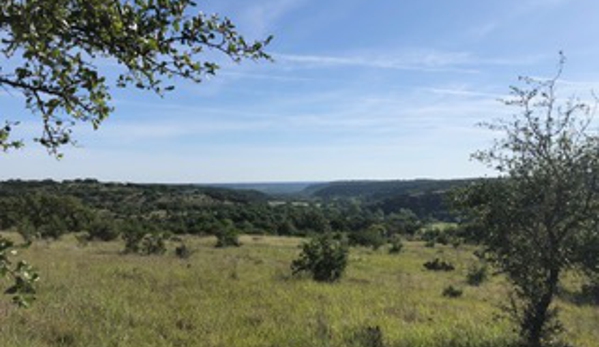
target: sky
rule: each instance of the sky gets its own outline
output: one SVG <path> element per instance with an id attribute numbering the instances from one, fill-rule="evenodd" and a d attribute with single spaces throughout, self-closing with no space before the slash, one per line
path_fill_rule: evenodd
<path id="1" fill-rule="evenodd" d="M 316 181 L 374 179 L 453 178 L 488 176 L 494 173 L 469 157 L 475 150 L 489 148 L 495 135 L 475 124 L 517 113 L 500 102 L 520 75 L 547 78 L 555 73 L 560 50 L 568 57 L 558 92 L 565 97 L 575 95 L 585 98 L 599 88 L 599 0 L 511 0 L 491 1 L 469 0 L 208 0 L 199 2 L 201 11 L 229 16 L 249 40 L 275 36 L 267 50 L 276 61 L 235 63 L 219 59 L 222 68 L 216 76 L 200 84 L 176 80 L 177 89 L 163 98 L 141 91 L 112 89 L 115 111 L 97 132 L 90 125 L 76 128 L 77 147 L 64 148 L 64 158 L 58 161 L 30 140 L 24 149 L 0 154 L 0 179 L 54 179 L 95 178 L 106 181 L 190 183 Z M 28 114 L 19 95 L 0 91 L 1 119 L 22 120 L 16 135 L 26 139 L 40 134 L 42 125 Z M 111 65 L 100 67 L 109 74 Z"/>

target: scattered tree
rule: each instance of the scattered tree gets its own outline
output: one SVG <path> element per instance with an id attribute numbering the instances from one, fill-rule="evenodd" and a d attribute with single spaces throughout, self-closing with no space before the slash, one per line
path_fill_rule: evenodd
<path id="1" fill-rule="evenodd" d="M 560 277 L 566 269 L 579 267 L 591 272 L 599 271 L 597 254 L 591 255 L 586 251 L 590 245 L 598 245 L 599 238 L 599 136 L 590 130 L 592 107 L 574 97 L 564 101 L 556 96 L 556 87 L 564 62 L 562 55 L 557 76 L 549 80 L 541 80 L 525 77 L 520 79 L 524 87 L 511 87 L 512 98 L 506 101 L 506 105 L 516 107 L 518 111 L 512 118 L 485 124 L 490 130 L 497 131 L 502 135 L 489 150 L 478 151 L 474 157 L 499 172 L 499 178 L 484 180 L 464 190 L 458 203 L 469 212 L 470 220 L 479 225 L 477 238 L 484 245 L 487 257 L 497 269 L 505 273 L 513 285 L 515 294 L 511 311 L 518 320 L 523 341 L 527 347 L 551 346 L 560 327 L 553 301 L 558 289 Z"/>
<path id="2" fill-rule="evenodd" d="M 314 237 L 308 242 L 303 244 L 300 257 L 292 262 L 291 267 L 292 273 L 295 275 L 302 272 L 310 273 L 315 281 L 324 282 L 334 282 L 340 279 L 347 265 L 349 251 L 347 241 L 339 235 L 331 233 L 326 233 Z"/>
<path id="3" fill-rule="evenodd" d="M 241 242 L 239 240 L 239 232 L 235 225 L 232 221 L 227 219 L 223 221 L 216 232 L 217 242 L 215 246 L 216 248 L 237 247 L 241 246 Z"/>

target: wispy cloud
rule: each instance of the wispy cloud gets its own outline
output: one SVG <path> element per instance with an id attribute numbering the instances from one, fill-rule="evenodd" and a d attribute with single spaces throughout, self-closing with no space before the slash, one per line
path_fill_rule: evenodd
<path id="1" fill-rule="evenodd" d="M 219 73 L 222 76 L 232 77 L 235 78 L 252 79 L 265 80 L 287 82 L 312 82 L 320 79 L 306 77 L 287 75 L 265 74 L 254 73 L 236 72 L 228 72 L 224 71 Z"/>
<path id="2" fill-rule="evenodd" d="M 244 8 L 240 16 L 241 20 L 245 23 L 251 35 L 254 36 L 259 37 L 270 34 L 272 28 L 283 16 L 304 4 L 307 0 L 261 0 L 261 1 L 252 1 L 249 6 Z"/>
<path id="3" fill-rule="evenodd" d="M 416 50 L 411 52 L 386 55 L 379 53 L 362 53 L 343 55 L 325 55 L 291 54 L 279 53 L 274 55 L 276 61 L 289 65 L 312 68 L 341 67 L 357 67 L 428 72 L 441 72 L 471 74 L 479 73 L 482 67 L 491 66 L 515 66 L 535 64 L 542 60 L 547 59 L 547 55 L 533 55 L 510 57 L 480 57 L 468 52 L 447 52 L 431 50 Z"/>
<path id="4" fill-rule="evenodd" d="M 427 91 L 433 93 L 444 95 L 449 95 L 469 97 L 486 97 L 490 98 L 499 99 L 506 97 L 506 95 L 495 93 L 490 93 L 471 90 L 459 88 L 424 88 L 421 90 Z"/>
<path id="5" fill-rule="evenodd" d="M 332 67 L 355 66 L 369 68 L 418 71 L 427 72 L 445 72 L 468 73 L 478 73 L 478 70 L 460 67 L 470 60 L 468 53 L 454 53 L 431 52 L 427 53 L 412 53 L 395 56 L 382 56 L 379 54 L 361 54 L 341 56 L 323 55 L 308 55 L 286 54 L 280 53 L 274 55 L 275 59 L 280 62 L 308 67 Z"/>

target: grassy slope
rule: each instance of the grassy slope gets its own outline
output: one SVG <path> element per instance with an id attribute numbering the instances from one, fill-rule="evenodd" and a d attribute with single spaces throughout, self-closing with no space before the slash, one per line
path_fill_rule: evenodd
<path id="1" fill-rule="evenodd" d="M 183 346 L 264 347 L 357 346 L 353 341 L 357 331 L 367 326 L 380 326 L 388 345 L 405 347 L 484 346 L 501 346 L 513 336 L 508 321 L 496 317 L 499 311 L 496 307 L 506 291 L 498 278 L 478 288 L 466 287 L 463 298 L 444 299 L 440 292 L 449 284 L 462 286 L 468 263 L 473 261 L 468 251 L 449 248 L 424 248 L 421 243 L 407 243 L 401 254 L 392 256 L 383 251 L 352 250 L 347 276 L 338 285 L 319 284 L 306 279 L 289 278 L 290 261 L 298 254 L 299 239 L 264 237 L 244 237 L 244 246 L 238 249 L 213 249 L 214 239 L 191 239 L 188 244 L 196 251 L 189 260 L 178 259 L 171 253 L 163 257 L 121 256 L 119 243 L 95 244 L 82 248 L 72 239 L 50 244 L 36 244 L 25 255 L 41 270 L 44 279 L 39 300 L 31 310 L 15 310 L 3 300 L 0 310 L 1 346 L 132 346 Z M 593 347 L 599 340 L 599 311 L 596 307 L 562 304 L 562 312 L 570 340 L 580 347 Z M 454 273 L 436 273 L 424 271 L 421 264 L 439 253 L 460 265 Z"/>

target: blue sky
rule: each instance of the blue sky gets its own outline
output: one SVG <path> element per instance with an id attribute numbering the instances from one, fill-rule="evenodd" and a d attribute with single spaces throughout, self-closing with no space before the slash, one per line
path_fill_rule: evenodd
<path id="1" fill-rule="evenodd" d="M 574 94 L 587 97 L 592 89 L 599 91 L 599 2 L 592 0 L 507 0 L 497 1 L 463 0 L 376 0 L 210 0 L 201 2 L 203 12 L 217 12 L 230 17 L 249 38 L 260 38 L 272 34 L 276 37 L 269 49 L 276 63 L 234 63 L 222 61 L 220 74 L 199 86 L 178 80 L 176 90 L 163 98 L 137 91 L 114 90 L 115 113 L 95 132 L 88 127 L 78 128 L 76 134 L 80 147 L 64 149 L 65 159 L 58 161 L 48 156 L 40 146 L 30 142 L 23 150 L 0 155 L 0 179 L 18 178 L 25 179 L 92 177 L 108 181 L 159 182 L 206 182 L 313 181 L 347 179 L 391 179 L 472 177 L 492 174 L 483 165 L 469 160 L 470 153 L 489 146 L 493 135 L 474 125 L 479 122 L 508 115 L 513 111 L 497 102 L 520 75 L 547 77 L 555 71 L 560 49 L 564 51 L 568 59 L 560 90 L 563 96 Z M 41 129 L 22 108 L 20 97 L 0 92 L 1 117 L 23 120 L 19 137 L 35 136 Z"/>

